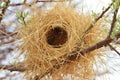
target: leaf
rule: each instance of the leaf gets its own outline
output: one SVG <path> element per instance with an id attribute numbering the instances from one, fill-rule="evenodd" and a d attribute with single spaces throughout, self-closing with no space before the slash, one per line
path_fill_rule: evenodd
<path id="1" fill-rule="evenodd" d="M 24 18 L 28 16 L 29 12 L 24 12 L 23 15 Z"/>
<path id="2" fill-rule="evenodd" d="M 25 23 L 24 21 L 19 19 L 18 22 L 22 24 L 26 24 Z"/>
<path id="3" fill-rule="evenodd" d="M 120 5 L 120 0 L 117 0 L 113 3 L 112 8 L 113 9 L 115 9 L 119 7 Z"/>
<path id="4" fill-rule="evenodd" d="M 2 9 L 3 8 L 7 7 L 7 3 L 6 2 L 2 2 L 1 5 Z"/>
<path id="5" fill-rule="evenodd" d="M 93 11 L 92 12 L 92 16 L 96 18 L 98 15 L 98 14 Z"/>
<path id="6" fill-rule="evenodd" d="M 105 7 L 102 7 L 102 11 L 106 10 L 105 9 Z"/>
<path id="7" fill-rule="evenodd" d="M 19 18 L 23 17 L 22 16 L 22 12 L 17 11 L 16 13 L 16 17 Z"/>

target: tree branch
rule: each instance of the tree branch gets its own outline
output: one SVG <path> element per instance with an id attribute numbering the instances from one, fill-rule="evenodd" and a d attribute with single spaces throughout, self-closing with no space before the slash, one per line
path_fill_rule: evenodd
<path id="1" fill-rule="evenodd" d="M 113 1 L 101 14 L 95 19 L 95 23 L 96 22 L 101 18 L 102 18 L 105 13 L 109 10 L 115 1 Z M 84 33 L 86 33 L 93 28 L 93 24 L 91 24 L 85 31 Z"/>
<path id="2" fill-rule="evenodd" d="M 20 71 L 21 72 L 25 71 L 25 68 L 24 67 L 20 67 L 19 65 L 19 67 L 12 65 L 3 65 L 5 66 L 0 66 L 0 69 L 3 70 L 7 69 L 8 70 L 12 72 L 13 71 Z"/>
<path id="3" fill-rule="evenodd" d="M 28 0 L 24 0 L 22 3 L 10 4 L 8 5 L 11 6 L 20 6 L 26 4 L 26 1 Z"/>
<path id="4" fill-rule="evenodd" d="M 2 13 L 0 15 L 0 23 L 2 19 L 4 14 L 5 14 L 6 10 L 7 9 L 10 2 L 10 0 L 6 0 L 6 6 L 2 9 Z"/>
<path id="5" fill-rule="evenodd" d="M 112 2 L 103 12 L 99 15 L 100 16 L 96 18 L 95 21 L 97 21 L 101 18 L 102 18 L 105 13 L 110 9 L 114 2 Z"/>
<path id="6" fill-rule="evenodd" d="M 30 6 L 35 3 L 42 2 L 63 2 L 61 1 L 49 0 L 36 0 L 32 3 L 31 4 L 27 4 L 25 0 L 24 1 L 23 3 L 10 4 L 9 6 L 17 6 L 26 5 Z"/>
<path id="7" fill-rule="evenodd" d="M 112 33 L 115 26 L 116 19 L 119 7 L 114 11 L 114 14 L 113 19 L 111 25 L 111 29 L 110 29 L 108 37 L 110 37 Z"/>
<path id="8" fill-rule="evenodd" d="M 113 50 L 114 50 L 119 56 L 120 54 L 112 45 L 108 44 L 109 47 Z"/>

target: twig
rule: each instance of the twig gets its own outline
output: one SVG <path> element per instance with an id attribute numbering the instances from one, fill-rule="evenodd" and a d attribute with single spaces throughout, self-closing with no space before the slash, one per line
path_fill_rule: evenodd
<path id="1" fill-rule="evenodd" d="M 21 3 L 11 4 L 8 6 L 18 6 L 25 5 L 30 6 L 35 3 L 42 2 L 63 2 L 61 1 L 49 0 L 35 0 L 33 3 L 29 4 L 26 3 L 26 0 L 23 1 L 25 2 Z"/>
<path id="2" fill-rule="evenodd" d="M 101 14 L 95 19 L 95 23 L 96 22 L 101 18 L 102 18 L 105 13 L 109 10 L 115 1 L 113 1 Z M 84 37 L 88 32 L 89 31 L 94 27 L 92 23 L 84 32 L 81 38 L 81 39 L 85 38 Z M 81 40 L 81 41 L 82 41 L 83 40 Z"/>
<path id="3" fill-rule="evenodd" d="M 110 9 L 114 2 L 114 1 L 100 14 L 100 16 L 95 19 L 95 23 L 96 22 L 101 18 L 102 18 L 105 13 Z M 86 33 L 93 28 L 93 24 L 91 24 L 85 31 L 84 33 Z"/>
<path id="4" fill-rule="evenodd" d="M 23 3 L 18 3 L 14 4 L 10 4 L 9 6 L 20 6 L 25 4 Z"/>
<path id="5" fill-rule="evenodd" d="M 13 71 L 18 71 L 22 72 L 26 70 L 25 69 L 24 67 L 19 67 L 12 65 L 7 65 L 5 66 L 0 66 L 0 69 L 3 70 L 7 69 L 8 70 L 12 72 Z"/>
<path id="6" fill-rule="evenodd" d="M 113 2 L 100 14 L 102 15 L 98 15 L 100 16 L 96 18 L 95 21 L 97 21 L 101 18 L 102 18 L 105 13 L 110 9 L 114 2 Z"/>
<path id="7" fill-rule="evenodd" d="M 109 47 L 113 50 L 119 55 L 120 55 L 120 51 L 119 53 L 112 45 L 108 44 Z"/>
<path id="8" fill-rule="evenodd" d="M 0 16 L 0 23 L 2 19 L 4 14 L 5 14 L 6 10 L 7 9 L 10 2 L 10 0 L 7 0 L 6 2 L 6 6 L 2 9 L 2 13 L 0 14 L 1 18 Z"/>
<path id="9" fill-rule="evenodd" d="M 20 6 L 26 4 L 26 1 L 28 0 L 24 0 L 22 3 L 10 4 L 8 5 L 11 6 Z"/>
<path id="10" fill-rule="evenodd" d="M 120 40 L 117 38 L 115 39 L 114 40 L 115 44 L 120 44 Z M 120 37 L 120 34 L 114 36 L 119 37 Z"/>
<path id="11" fill-rule="evenodd" d="M 119 33 L 115 35 L 116 39 L 120 38 L 120 34 Z"/>
<path id="12" fill-rule="evenodd" d="M 111 28 L 107 37 L 109 38 L 111 35 L 115 26 L 116 19 L 119 7 L 116 9 L 115 8 L 113 19 L 111 24 Z"/>

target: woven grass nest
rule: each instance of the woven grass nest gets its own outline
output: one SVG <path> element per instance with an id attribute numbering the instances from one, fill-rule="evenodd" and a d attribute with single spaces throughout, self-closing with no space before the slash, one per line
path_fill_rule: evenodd
<path id="1" fill-rule="evenodd" d="M 53 66 L 54 62 L 52 62 L 52 60 L 56 60 L 59 63 L 60 60 L 59 57 L 65 55 L 65 54 L 70 55 L 69 53 L 70 53 L 78 48 L 80 48 L 80 50 L 82 50 L 88 47 L 93 44 L 102 39 L 101 37 L 97 37 L 104 34 L 103 31 L 103 29 L 101 29 L 102 23 L 103 21 L 101 20 L 94 24 L 94 28 L 92 28 L 83 38 L 82 36 L 84 35 L 84 31 L 92 24 L 93 19 L 89 14 L 85 14 L 81 12 L 78 13 L 74 8 L 67 6 L 64 4 L 61 5 L 58 5 L 53 8 L 53 9 L 45 11 L 36 11 L 36 13 L 35 14 L 31 16 L 31 22 L 26 25 L 22 26 L 21 29 L 19 29 L 18 33 L 20 38 L 21 37 L 23 41 L 23 43 L 20 47 L 20 51 L 21 49 L 22 53 L 20 53 L 25 55 L 25 59 L 23 63 L 22 64 L 27 66 L 28 67 L 25 72 L 26 72 L 27 75 L 36 75 L 40 76 L 47 72 L 50 68 L 54 68 Z M 101 49 L 90 52 L 89 54 L 81 55 L 78 50 L 78 54 L 82 56 L 80 58 L 70 62 L 70 63 L 63 66 L 62 65 L 60 62 L 61 66 L 59 69 L 53 69 L 53 71 L 41 79 L 45 80 L 44 79 L 48 80 L 52 79 L 53 80 L 64 80 L 65 78 L 65 76 L 69 76 L 69 80 L 70 78 L 73 80 L 93 80 L 93 79 L 95 76 L 93 66 L 96 62 L 96 57 L 100 57 L 100 50 Z M 34 80 L 34 78 L 33 77 L 29 78 Z M 65 59 L 63 58 L 62 58 L 63 60 Z"/>

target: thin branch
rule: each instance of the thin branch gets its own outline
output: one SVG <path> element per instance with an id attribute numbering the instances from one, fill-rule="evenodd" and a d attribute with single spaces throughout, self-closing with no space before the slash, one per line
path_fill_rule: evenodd
<path id="1" fill-rule="evenodd" d="M 25 5 L 30 6 L 35 3 L 42 2 L 64 2 L 62 1 L 49 0 L 35 0 L 33 3 L 29 4 L 26 3 L 26 0 L 23 1 L 25 2 L 21 3 L 11 4 L 8 6 L 18 6 Z"/>
<path id="2" fill-rule="evenodd" d="M 110 9 L 114 2 L 114 1 L 101 13 L 95 20 L 96 23 L 100 18 L 102 18 L 105 13 Z M 85 31 L 84 33 L 86 33 L 93 28 L 93 24 L 91 24 Z"/>
<path id="3" fill-rule="evenodd" d="M 105 13 L 110 9 L 114 2 L 113 2 L 100 14 L 102 15 L 98 15 L 100 16 L 96 18 L 95 21 L 97 21 L 101 18 L 102 18 Z"/>
<path id="4" fill-rule="evenodd" d="M 112 45 L 108 44 L 109 47 L 113 50 L 119 55 L 120 55 L 120 51 L 119 53 Z"/>
<path id="5" fill-rule="evenodd" d="M 10 0 L 7 0 L 6 2 L 6 6 L 2 9 L 2 13 L 0 15 L 0 23 L 2 19 L 4 14 L 5 14 L 6 10 L 7 9 L 10 2 Z"/>
<path id="6" fill-rule="evenodd" d="M 36 0 L 36 2 L 59 2 L 68 1 L 70 0 Z"/>
<path id="7" fill-rule="evenodd" d="M 108 37 L 110 37 L 112 33 L 115 26 L 116 19 L 119 8 L 119 6 L 114 12 L 113 20 L 112 21 L 111 25 L 111 29 L 110 29 Z"/>
<path id="8" fill-rule="evenodd" d="M 9 6 L 20 6 L 25 4 L 23 3 L 18 3 L 14 4 L 10 4 Z"/>
<path id="9" fill-rule="evenodd" d="M 115 35 L 116 39 L 120 38 L 120 34 L 119 33 Z"/>
<path id="10" fill-rule="evenodd" d="M 10 4 L 8 5 L 11 6 L 20 6 L 26 4 L 26 1 L 28 0 L 24 0 L 22 3 Z"/>
<path id="11" fill-rule="evenodd" d="M 0 66 L 0 69 L 3 70 L 7 69 L 8 70 L 12 72 L 13 71 L 18 71 L 22 72 L 26 70 L 25 69 L 24 67 L 19 67 L 12 65 L 7 65 L 5 66 Z"/>

